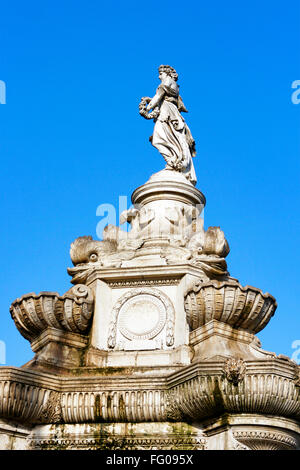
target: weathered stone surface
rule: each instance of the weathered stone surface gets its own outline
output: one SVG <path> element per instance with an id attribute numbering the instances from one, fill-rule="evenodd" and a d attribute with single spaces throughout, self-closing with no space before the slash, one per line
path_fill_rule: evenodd
<path id="1" fill-rule="evenodd" d="M 275 353 L 269 352 L 262 349 L 260 342 L 256 336 L 252 333 L 247 331 L 234 328 L 222 322 L 211 320 L 210 322 L 190 332 L 189 339 L 189 343 L 192 348 L 194 353 L 192 362 L 200 361 L 213 360 L 223 358 L 239 358 L 244 360 L 248 360 L 268 359 L 276 356 Z"/>
<path id="2" fill-rule="evenodd" d="M 256 333 L 262 330 L 268 323 L 275 312 L 277 304 L 273 296 L 267 293 L 263 294 L 262 291 L 251 286 L 242 287 L 239 283 L 232 280 L 223 281 L 212 280 L 208 282 L 197 282 L 189 292 L 185 295 L 185 308 L 187 315 L 187 320 L 191 329 L 193 330 L 213 320 L 218 320 L 236 328 L 242 329 Z"/>
<path id="3" fill-rule="evenodd" d="M 164 170 L 153 175 L 146 183 L 135 190 L 132 195 L 132 201 L 135 208 L 121 213 L 120 223 L 128 222 L 132 229 L 128 232 L 110 225 L 103 230 L 103 241 L 94 240 L 90 237 L 79 237 L 71 246 L 71 258 L 75 267 L 67 269 L 74 284 L 79 282 L 88 284 L 95 273 L 104 268 L 118 269 L 123 268 L 144 268 L 148 266 L 166 266 L 181 265 L 184 261 L 188 264 L 199 267 L 205 279 L 209 280 L 212 275 L 222 279 L 229 277 L 225 258 L 229 252 L 228 242 L 219 227 L 209 227 L 207 231 L 204 230 L 201 215 L 205 202 L 205 196 L 190 184 L 182 174 L 174 171 Z"/>
<path id="4" fill-rule="evenodd" d="M 123 423 L 105 424 L 104 423 L 94 424 L 55 426 L 40 426 L 36 428 L 30 438 L 28 445 L 36 449 L 58 449 L 113 450 L 205 450 L 207 445 L 207 440 L 202 431 L 185 423 L 166 423 L 141 423 L 137 424 L 133 423 L 124 425 Z"/>
<path id="5" fill-rule="evenodd" d="M 189 424 L 182 422 L 172 423 L 168 422 L 154 423 L 96 423 L 37 425 L 32 429 L 22 429 L 11 426 L 9 430 L 16 432 L 18 428 L 19 437 L 8 435 L 8 425 L 0 426 L 0 442 L 2 442 L 2 448 L 19 449 L 66 450 L 225 450 L 292 450 L 299 449 L 299 426 L 289 419 L 277 417 L 271 418 L 266 416 L 245 414 L 241 416 L 225 414 L 219 418 L 215 418 L 200 424 Z"/>
<path id="6" fill-rule="evenodd" d="M 93 240 L 91 236 L 79 237 L 72 243 L 70 253 L 74 267 L 67 269 L 75 286 L 62 296 L 52 292 L 26 295 L 12 303 L 11 314 L 20 333 L 30 341 L 35 357 L 21 368 L 0 367 L 0 449 L 198 449 L 228 449 L 235 450 L 300 448 L 300 405 L 299 366 L 286 356 L 264 351 L 255 335 L 267 325 L 276 310 L 276 300 L 270 295 L 250 286 L 242 287 L 237 279 L 230 277 L 225 259 L 229 252 L 229 246 L 221 227 L 209 227 L 206 231 L 201 214 L 206 202 L 204 196 L 194 185 L 196 181 L 192 160 L 195 153 L 195 143 L 181 115 L 185 108 L 179 95 L 175 69 L 164 65 L 160 69 L 161 84 L 153 98 L 143 98 L 140 107 L 141 114 L 148 119 L 153 118 L 155 123 L 152 143 L 166 159 L 167 167 L 153 175 L 132 193 L 133 206 L 121 213 L 120 224 L 129 223 L 130 231 L 109 224 L 103 231 L 103 240 Z"/>
<path id="7" fill-rule="evenodd" d="M 85 285 L 78 285 L 71 288 L 67 293 L 62 296 L 55 292 L 42 292 L 37 295 L 34 293 L 23 295 L 20 299 L 16 299 L 12 304 L 10 309 L 11 315 L 20 333 L 27 339 L 31 341 L 38 336 L 49 327 L 61 330 L 79 333 L 86 333 L 90 325 L 93 311 L 93 295 L 91 290 Z"/>
<path id="8" fill-rule="evenodd" d="M 300 448 L 299 429 L 299 425 L 292 420 L 280 417 L 272 417 L 255 414 L 248 414 L 246 413 L 242 415 L 228 414 L 206 421 L 201 428 L 204 432 L 207 438 L 207 450 L 222 450 L 226 449 L 233 450 L 295 450 Z"/>
<path id="9" fill-rule="evenodd" d="M 25 365 L 24 367 L 52 366 L 66 368 L 72 368 L 81 366 L 83 362 L 83 350 L 87 347 L 89 340 L 88 336 L 64 331 L 53 328 L 47 328 L 36 338 L 31 343 L 31 348 L 36 353 L 34 359 Z"/>
<path id="10" fill-rule="evenodd" d="M 29 437 L 32 430 L 31 426 L 24 426 L 19 423 L 16 423 L 2 419 L 0 419 L 0 450 L 28 450 L 30 443 Z"/>
<path id="11" fill-rule="evenodd" d="M 231 357 L 226 361 L 224 369 L 225 375 L 228 381 L 234 383 L 232 384 L 236 385 L 243 380 L 245 376 L 246 368 L 245 362 L 241 358 L 237 358 Z"/>
<path id="12" fill-rule="evenodd" d="M 26 423 L 48 422 L 53 422 L 53 416 L 59 414 L 61 422 L 67 423 L 90 422 L 159 422 L 168 420 L 177 413 L 184 419 L 199 421 L 223 413 L 258 413 L 292 418 L 296 420 L 300 418 L 300 391 L 294 382 L 295 364 L 275 358 L 253 361 L 244 361 L 245 371 L 237 382 L 226 375 L 226 359 L 220 358 L 213 361 L 200 362 L 184 367 L 179 367 L 170 374 L 169 366 L 151 371 L 149 367 L 88 369 L 77 370 L 67 376 L 52 375 L 44 372 L 27 369 L 0 368 L 0 417 Z M 49 411 L 49 399 L 53 412 Z"/>

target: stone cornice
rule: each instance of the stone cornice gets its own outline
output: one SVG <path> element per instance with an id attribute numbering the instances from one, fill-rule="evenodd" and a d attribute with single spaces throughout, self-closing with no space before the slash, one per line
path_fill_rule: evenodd
<path id="1" fill-rule="evenodd" d="M 135 375 L 129 368 L 122 370 L 102 370 L 108 375 L 76 376 L 55 376 L 42 372 L 23 369 L 4 367 L 0 369 L 0 418 L 20 420 L 22 422 L 50 422 L 54 419 L 58 422 L 93 422 L 100 419 L 105 422 L 119 421 L 124 422 L 133 420 L 134 422 L 176 420 L 203 420 L 221 411 L 229 413 L 257 413 L 272 414 L 295 418 L 300 417 L 300 390 L 295 384 L 296 369 L 293 364 L 283 360 L 273 358 L 266 361 L 250 361 L 245 363 L 246 371 L 237 383 L 227 380 L 225 372 L 225 361 L 196 363 L 169 374 L 156 376 L 143 375 L 142 367 Z"/>
<path id="2" fill-rule="evenodd" d="M 178 371 L 168 373 L 169 367 L 163 367 L 157 368 L 157 375 L 152 374 L 145 376 L 149 368 L 137 368 L 131 367 L 119 368 L 87 369 L 74 371 L 77 375 L 66 375 L 49 373 L 28 368 L 21 368 L 10 366 L 0 367 L 0 380 L 7 380 L 25 383 L 36 386 L 41 385 L 61 391 L 83 386 L 94 386 L 101 382 L 101 386 L 105 386 L 109 385 L 119 389 L 127 385 L 138 389 L 142 386 L 159 386 L 162 388 L 168 389 L 199 376 L 208 376 L 210 377 L 222 375 L 226 358 L 224 356 L 224 362 L 219 360 L 217 361 L 195 362 L 190 365 L 178 367 Z M 296 369 L 296 365 L 291 361 L 271 357 L 269 360 L 245 361 L 247 368 L 247 374 L 273 374 L 291 381 L 295 380 Z"/>
<path id="3" fill-rule="evenodd" d="M 87 285 L 89 285 L 96 280 L 101 280 L 110 283 L 119 281 L 122 282 L 133 280 L 141 281 L 146 280 L 155 282 L 157 280 L 166 280 L 166 284 L 170 280 L 180 280 L 185 274 L 190 274 L 198 277 L 202 275 L 202 270 L 199 268 L 186 263 L 182 264 L 161 266 L 153 266 L 144 266 L 142 274 L 141 273 L 141 267 L 111 268 L 97 268 L 88 277 Z"/>

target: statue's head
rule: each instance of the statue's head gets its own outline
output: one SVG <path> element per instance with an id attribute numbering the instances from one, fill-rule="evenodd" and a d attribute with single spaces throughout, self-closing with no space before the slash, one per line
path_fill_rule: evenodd
<path id="1" fill-rule="evenodd" d="M 179 80 L 178 79 L 178 75 L 175 69 L 168 65 L 161 65 L 158 69 L 160 77 L 163 73 L 164 73 L 169 76 L 175 81 Z"/>

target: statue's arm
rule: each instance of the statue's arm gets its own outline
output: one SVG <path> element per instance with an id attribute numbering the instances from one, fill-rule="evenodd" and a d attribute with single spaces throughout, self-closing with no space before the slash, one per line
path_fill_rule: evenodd
<path id="1" fill-rule="evenodd" d="M 155 95 L 151 100 L 147 106 L 147 110 L 149 110 L 153 109 L 159 104 L 163 97 L 165 93 L 162 87 L 159 87 Z"/>

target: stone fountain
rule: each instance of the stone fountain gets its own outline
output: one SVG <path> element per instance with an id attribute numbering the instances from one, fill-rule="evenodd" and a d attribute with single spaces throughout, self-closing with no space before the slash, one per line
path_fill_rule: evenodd
<path id="1" fill-rule="evenodd" d="M 72 243 L 70 253 L 73 267 L 68 269 L 73 286 L 63 295 L 53 292 L 30 293 L 16 299 L 10 307 L 11 316 L 22 336 L 28 340 L 35 355 L 24 367 L 0 367 L 0 449 L 174 449 L 178 450 L 243 449 L 300 449 L 299 366 L 288 357 L 263 350 L 256 334 L 266 326 L 274 314 L 277 305 L 273 296 L 251 286 L 243 286 L 229 274 L 225 258 L 229 252 L 228 243 L 220 227 L 204 228 L 201 214 L 206 202 L 204 196 L 196 187 L 196 176 L 193 164 L 195 142 L 181 113 L 186 112 L 177 83 L 178 75 L 171 66 L 160 66 L 159 71 L 160 84 L 153 98 L 143 97 L 140 104 L 140 114 L 147 119 L 154 119 L 155 125 L 150 140 L 166 160 L 166 167 L 132 192 L 132 208 L 122 213 L 120 223 L 130 223 L 130 231 L 109 224 L 104 230 L 102 240 L 94 240 L 89 236 L 79 237 Z"/>

